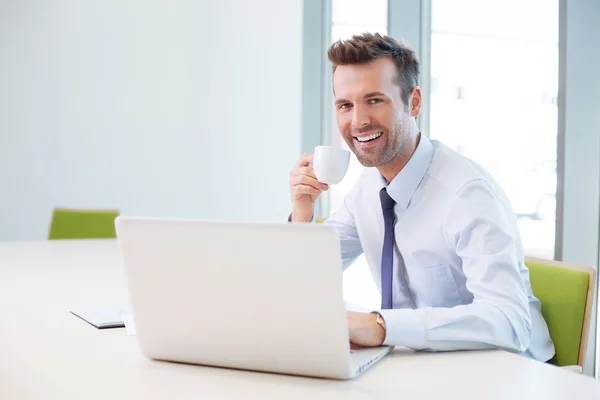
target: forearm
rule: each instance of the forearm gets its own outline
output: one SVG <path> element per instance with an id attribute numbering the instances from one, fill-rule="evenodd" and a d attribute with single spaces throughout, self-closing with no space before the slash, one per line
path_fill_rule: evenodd
<path id="1" fill-rule="evenodd" d="M 463 350 L 491 348 L 501 348 L 512 351 L 519 352 L 525 351 L 528 347 L 531 339 L 531 319 L 529 312 L 509 304 L 498 305 L 484 300 L 479 300 L 472 304 L 459 306 L 451 308 L 433 308 L 390 310 L 384 310 L 380 311 L 386 322 L 387 327 L 386 338 L 384 344 L 436 351 Z"/>

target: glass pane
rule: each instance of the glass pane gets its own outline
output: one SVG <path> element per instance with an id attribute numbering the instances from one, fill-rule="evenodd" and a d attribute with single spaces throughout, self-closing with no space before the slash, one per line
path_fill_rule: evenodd
<path id="1" fill-rule="evenodd" d="M 432 0 L 431 92 L 430 135 L 484 166 L 498 181 L 507 194 L 517 215 L 526 255 L 553 258 L 556 202 L 557 110 L 558 70 L 558 0 L 457 0 L 450 2 L 443 0 Z"/>
<path id="2" fill-rule="evenodd" d="M 342 39 L 347 39 L 354 35 L 366 32 L 387 34 L 387 0 L 333 0 L 332 17 L 333 21 L 331 34 L 332 42 Z M 367 265 L 365 258 L 361 255 L 354 264 L 344 272 L 344 296 L 346 301 L 372 308 L 378 308 L 380 304 L 380 296 Z M 354 156 L 352 156 L 349 169 L 343 181 L 337 185 L 333 185 L 329 192 L 330 214 L 336 210 L 342 203 L 345 195 L 354 185 L 359 177 L 363 167 Z M 333 112 L 332 117 L 328 142 L 334 146 L 338 146 L 348 149 L 338 130 Z M 329 105 L 333 110 L 333 104 Z"/>
<path id="3" fill-rule="evenodd" d="M 332 43 L 340 39 L 348 39 L 357 34 L 366 33 L 364 32 L 386 34 L 387 30 L 386 25 L 338 25 L 334 24 L 332 27 Z"/>
<path id="4" fill-rule="evenodd" d="M 352 26 L 380 25 L 387 26 L 387 4 L 388 0 L 332 0 L 332 21 L 334 25 L 354 25 Z"/>

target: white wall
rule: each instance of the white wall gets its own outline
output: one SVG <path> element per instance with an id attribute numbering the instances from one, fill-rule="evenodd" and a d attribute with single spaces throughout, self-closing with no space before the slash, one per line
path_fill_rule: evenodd
<path id="1" fill-rule="evenodd" d="M 185 1 L 161 0 L 117 1 L 97 0 L 0 0 L 0 240 L 45 239 L 53 206 L 103 208 L 119 208 L 123 214 L 262 220 L 285 220 L 289 211 L 288 172 L 299 156 L 301 143 L 302 0 L 253 0 Z"/>

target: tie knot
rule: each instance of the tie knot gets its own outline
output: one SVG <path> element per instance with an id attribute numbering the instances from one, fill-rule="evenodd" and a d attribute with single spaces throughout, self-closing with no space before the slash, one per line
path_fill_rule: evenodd
<path id="1" fill-rule="evenodd" d="M 391 209 L 395 206 L 396 202 L 391 198 L 387 192 L 386 188 L 382 188 L 380 192 L 380 197 L 381 205 L 382 209 Z"/>

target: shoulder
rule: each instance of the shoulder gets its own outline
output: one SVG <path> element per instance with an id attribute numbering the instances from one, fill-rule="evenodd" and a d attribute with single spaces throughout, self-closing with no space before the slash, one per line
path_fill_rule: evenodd
<path id="1" fill-rule="evenodd" d="M 500 190 L 498 184 L 488 171 L 476 162 L 468 158 L 438 141 L 432 140 L 434 148 L 434 154 L 427 175 L 432 184 L 439 186 L 447 195 L 452 196 L 456 195 L 467 187 L 478 186 L 484 187 L 495 192 Z"/>

